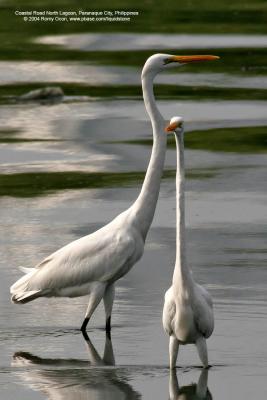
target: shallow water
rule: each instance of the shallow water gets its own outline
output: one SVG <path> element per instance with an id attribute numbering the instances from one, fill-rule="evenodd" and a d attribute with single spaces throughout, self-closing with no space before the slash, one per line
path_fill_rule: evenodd
<path id="1" fill-rule="evenodd" d="M 105 337 L 103 306 L 98 308 L 88 327 L 89 341 L 85 341 L 78 330 L 86 308 L 87 299 L 40 299 L 23 306 L 14 306 L 9 299 L 9 286 L 21 275 L 17 265 L 32 266 L 61 246 L 100 227 L 128 207 L 138 194 L 150 154 L 151 128 L 141 100 L 131 95 L 126 98 L 89 97 L 81 102 L 74 102 L 75 98 L 55 104 L 24 103 L 10 104 L 5 98 L 0 105 L 0 220 L 0 289 L 0 371 L 1 399 L 52 399 L 160 399 L 170 397 L 188 399 L 258 399 L 266 397 L 267 352 L 266 348 L 267 300 L 266 236 L 267 232 L 266 177 L 266 101 L 257 101 L 248 96 L 247 100 L 226 100 L 215 93 L 213 98 L 196 100 L 192 89 L 187 100 L 159 98 L 158 104 L 167 121 L 174 114 L 183 115 L 188 133 L 186 156 L 186 210 L 188 259 L 197 281 L 207 287 L 214 299 L 216 325 L 214 333 L 208 341 L 211 369 L 203 373 L 194 346 L 181 347 L 176 376 L 168 372 L 168 341 L 161 324 L 161 317 L 164 293 L 170 284 L 175 256 L 175 150 L 171 146 L 167 152 L 165 169 L 172 173 L 164 177 L 156 213 L 147 241 L 144 256 L 128 275 L 118 282 L 113 315 L 112 342 Z M 128 85 L 139 85 L 139 67 L 118 65 L 111 67 L 65 61 L 58 62 L 14 61 L 0 62 L 0 84 L 33 83 L 69 82 L 76 88 L 75 96 L 80 94 L 78 84 L 116 85 L 126 81 Z M 104 34 L 42 38 L 41 43 L 58 43 L 68 46 L 79 46 L 80 50 L 102 49 L 110 53 L 117 47 L 137 50 L 163 47 L 162 35 L 119 35 L 120 41 L 109 42 Z M 158 83 L 176 85 L 247 88 L 266 88 L 265 76 L 223 74 L 216 72 L 187 72 L 185 67 L 184 73 L 159 77 Z M 266 48 L 266 36 L 227 35 L 198 37 L 186 35 L 186 48 L 200 48 L 199 39 L 204 40 L 204 47 L 243 47 L 249 51 L 251 47 Z M 229 150 L 229 131 L 235 139 L 234 151 Z M 220 137 L 221 148 L 214 151 L 211 143 L 215 141 Z M 251 127 L 250 139 L 238 127 Z M 101 173 L 102 184 L 96 185 L 97 173 Z M 80 180 L 79 187 L 75 186 L 75 177 Z M 262 140 L 258 141 L 259 130 L 260 126 Z M 108 181 L 110 172 L 114 183 Z M 46 173 L 46 180 L 39 173 Z"/>
<path id="2" fill-rule="evenodd" d="M 105 339 L 102 307 L 97 311 L 89 326 L 90 345 L 86 344 L 78 330 L 86 305 L 86 299 L 42 299 L 21 307 L 12 305 L 9 301 L 8 286 L 21 275 L 16 265 L 31 266 L 60 246 L 101 226 L 127 207 L 136 196 L 140 186 L 72 191 L 59 191 L 39 197 L 30 198 L 2 197 L 0 201 L 1 210 L 6 210 L 1 215 L 1 272 L 1 372 L 0 377 L 4 398 L 11 399 L 18 396 L 22 399 L 57 398 L 121 398 L 146 399 L 167 397 L 169 389 L 167 339 L 161 327 L 161 316 L 163 295 L 170 282 L 175 253 L 175 190 L 173 178 L 163 181 L 157 212 L 148 238 L 145 255 L 129 274 L 119 282 L 113 317 L 113 347 L 116 367 L 104 367 L 90 346 L 94 345 L 102 356 Z M 266 208 L 265 195 L 266 159 L 265 155 L 216 153 L 194 150 L 186 150 L 187 169 L 200 171 L 207 168 L 214 173 L 208 178 L 189 179 L 187 183 L 187 214 L 188 256 L 196 279 L 207 287 L 215 300 L 216 329 L 209 341 L 210 362 L 214 366 L 209 370 L 208 387 L 214 399 L 230 398 L 241 399 L 266 393 L 265 374 L 267 367 L 265 345 L 267 271 L 265 267 Z M 138 102 L 127 104 L 111 101 L 97 104 L 84 103 L 70 105 L 77 111 L 70 115 L 64 105 L 46 107 L 14 106 L 16 118 L 9 119 L 6 111 L 6 127 L 23 128 L 21 135 L 25 137 L 39 137 L 66 138 L 67 142 L 4 144 L 1 161 L 4 172 L 44 170 L 53 172 L 58 164 L 60 170 L 103 170 L 111 168 L 115 171 L 145 169 L 150 150 L 147 146 L 120 144 L 112 144 L 112 140 L 136 138 L 149 135 L 149 126 Z M 181 349 L 177 374 L 180 388 L 198 382 L 200 373 L 198 357 L 191 345 Z M 227 107 L 209 104 L 214 119 L 217 109 L 219 121 Z M 166 168 L 175 168 L 175 151 L 168 150 Z M 232 119 L 239 117 L 233 106 L 242 109 L 240 104 L 232 104 Z M 114 120 L 119 106 L 125 120 Z M 250 108 L 252 121 L 261 107 Z M 119 131 L 126 121 L 131 122 L 130 129 Z M 191 385 L 188 398 L 193 398 L 196 388 Z M 39 114 L 40 132 L 33 128 Z M 173 103 L 160 103 L 168 112 Z M 208 112 L 201 117 L 209 125 Z M 95 129 L 90 129 L 91 123 L 101 131 L 103 136 Z M 107 138 L 111 143 L 100 143 Z M 188 118 L 193 113 L 188 110 Z"/>

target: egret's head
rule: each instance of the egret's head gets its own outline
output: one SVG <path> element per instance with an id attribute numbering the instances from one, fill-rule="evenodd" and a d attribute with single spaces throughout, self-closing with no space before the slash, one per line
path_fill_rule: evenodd
<path id="1" fill-rule="evenodd" d="M 175 117 L 172 117 L 168 125 L 166 126 L 165 131 L 167 133 L 172 133 L 172 132 L 176 134 L 183 133 L 184 129 L 184 121 L 182 117 L 178 116 L 173 116 Z"/>
<path id="2" fill-rule="evenodd" d="M 142 77 L 150 73 L 155 76 L 158 73 L 167 69 L 178 66 L 181 66 L 188 63 L 192 63 L 206 61 L 210 61 L 219 59 L 219 56 L 207 55 L 202 55 L 182 56 L 178 56 L 167 54 L 155 54 L 148 58 L 143 68 Z"/>

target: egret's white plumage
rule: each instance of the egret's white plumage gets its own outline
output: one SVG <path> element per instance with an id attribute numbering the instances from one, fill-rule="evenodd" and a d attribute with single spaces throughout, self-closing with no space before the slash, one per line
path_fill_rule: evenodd
<path id="1" fill-rule="evenodd" d="M 132 206 L 98 231 L 74 241 L 63 247 L 49 256 L 33 268 L 21 268 L 26 274 L 11 286 L 12 302 L 17 303 L 26 303 L 40 297 L 63 296 L 72 297 L 89 295 L 89 302 L 82 329 L 84 332 L 89 319 L 103 297 L 106 314 L 106 329 L 110 330 L 110 320 L 114 296 L 114 282 L 127 273 L 132 266 L 139 260 L 143 253 L 145 239 L 153 218 L 158 197 L 161 177 L 164 163 L 166 144 L 166 136 L 164 132 L 164 121 L 156 106 L 153 91 L 153 80 L 157 74 L 169 66 L 165 61 L 172 56 L 160 54 L 156 54 L 149 58 L 145 64 L 142 73 L 142 84 L 145 106 L 151 119 L 153 130 L 153 147 L 150 161 L 140 195 Z"/>
<path id="2" fill-rule="evenodd" d="M 156 75 L 160 72 L 172 66 L 179 65 L 190 62 L 209 60 L 211 56 L 173 56 L 165 54 L 155 54 L 146 61 L 142 73 L 142 87 L 145 106 L 152 123 L 153 133 L 153 144 L 151 157 L 142 188 L 139 196 L 132 206 L 118 216 L 111 222 L 97 231 L 68 244 L 49 256 L 34 268 L 25 270 L 26 275 L 19 279 L 10 289 L 13 303 L 26 303 L 40 297 L 62 296 L 73 297 L 89 295 L 89 303 L 81 330 L 85 331 L 88 321 L 103 297 L 106 315 L 106 329 L 110 331 L 110 321 L 114 296 L 114 283 L 129 271 L 132 266 L 139 260 L 143 253 L 146 236 L 153 218 L 158 197 L 162 172 L 164 163 L 166 147 L 166 135 L 164 131 L 164 121 L 156 105 L 153 92 L 153 82 Z"/>
<path id="3" fill-rule="evenodd" d="M 206 344 L 206 339 L 212 334 L 214 327 L 214 322 L 212 300 L 210 295 L 205 288 L 196 283 L 193 278 L 192 273 L 187 263 L 186 257 L 185 234 L 184 168 L 183 121 L 181 117 L 173 117 L 165 131 L 175 133 L 175 137 L 177 149 L 176 200 L 177 198 L 176 211 L 176 261 L 173 275 L 172 286 L 166 291 L 163 312 L 163 325 L 166 332 L 170 337 L 169 348 L 170 368 L 175 368 L 179 345 L 192 343 L 196 344 L 200 358 L 204 366 L 208 367 L 208 356 Z"/>

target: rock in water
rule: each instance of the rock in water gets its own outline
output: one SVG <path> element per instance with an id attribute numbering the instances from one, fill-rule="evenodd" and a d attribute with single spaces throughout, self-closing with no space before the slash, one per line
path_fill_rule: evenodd
<path id="1" fill-rule="evenodd" d="M 30 91 L 27 93 L 18 97 L 17 100 L 22 101 L 50 101 L 57 100 L 61 99 L 64 95 L 64 94 L 63 90 L 59 87 L 46 87 L 38 89 L 37 89 Z"/>

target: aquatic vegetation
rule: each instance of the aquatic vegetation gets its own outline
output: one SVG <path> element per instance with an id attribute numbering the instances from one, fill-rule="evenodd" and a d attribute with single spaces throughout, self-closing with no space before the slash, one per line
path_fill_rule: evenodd
<path id="1" fill-rule="evenodd" d="M 189 149 L 214 151 L 217 152 L 252 153 L 250 154 L 259 153 L 267 153 L 267 126 L 249 126 L 247 127 L 239 127 L 221 128 L 202 130 L 195 130 L 190 132 L 186 132 L 185 139 L 185 147 Z M 120 143 L 139 145 L 147 145 L 151 146 L 151 139 L 140 139 L 138 140 L 120 141 Z M 175 148 L 175 140 L 171 137 L 168 142 L 168 146 L 171 148 Z"/>
<path id="2" fill-rule="evenodd" d="M 5 174 L 0 174 L 0 196 L 27 197 L 31 197 L 50 194 L 58 191 L 67 190 L 94 189 L 99 188 L 124 187 L 135 185 L 142 182 L 144 178 L 145 172 L 127 172 L 121 173 L 103 172 L 91 173 L 72 171 L 74 172 L 33 172 L 27 173 Z M 187 174 L 187 178 L 192 179 L 210 178 L 214 176 L 216 172 L 206 169 L 204 170 L 189 170 Z M 166 170 L 163 179 L 175 178 L 175 170 Z"/>
<path id="3" fill-rule="evenodd" d="M 179 4 L 179 14 L 177 11 L 177 1 L 173 0 L 169 0 L 167 4 L 164 4 L 158 0 L 151 2 L 145 2 L 138 0 L 134 3 L 134 9 L 139 11 L 139 16 L 130 24 L 110 23 L 105 25 L 105 31 L 114 32 L 112 31 L 165 32 L 169 32 L 171 26 L 173 32 L 209 32 L 213 33 L 218 32 L 243 32 L 261 33 L 266 32 L 266 15 L 267 9 L 266 4 L 263 0 L 259 0 L 251 2 L 243 2 L 240 0 L 219 0 L 215 2 L 211 0 L 193 1 L 183 2 Z M 82 32 L 88 30 L 88 23 L 84 22 L 71 24 L 67 23 L 60 23 L 60 27 L 52 24 L 40 23 L 32 23 L 27 26 L 28 35 L 35 35 L 39 29 L 39 34 L 50 31 L 57 34 L 61 30 L 65 32 Z M 74 5 L 72 0 L 58 0 L 55 2 L 48 0 L 37 1 L 31 0 L 26 0 L 23 4 L 24 9 L 47 9 L 51 10 L 58 9 L 77 10 L 78 6 Z M 109 0 L 100 0 L 99 8 L 111 10 L 126 9 L 133 10 L 133 4 L 131 0 L 116 0 L 112 2 L 112 8 Z M 19 0 L 13 0 L 9 1 L 5 0 L 2 4 L 2 10 L 4 27 L 10 27 L 10 9 L 14 10 L 22 4 Z M 79 9 L 88 10 L 95 10 L 95 5 L 84 1 L 79 1 Z M 103 31 L 103 25 L 92 22 L 90 25 L 90 31 Z M 22 19 L 17 18 L 18 32 L 23 31 L 22 26 L 25 30 L 25 25 Z"/>
<path id="4" fill-rule="evenodd" d="M 259 127 L 224 128 L 207 130 L 203 131 L 197 131 L 191 132 L 186 135 L 185 144 L 187 148 L 193 149 L 214 151 L 223 152 L 250 153 L 267 153 L 267 126 L 261 126 Z M 174 146 L 173 141 L 170 146 Z"/>

